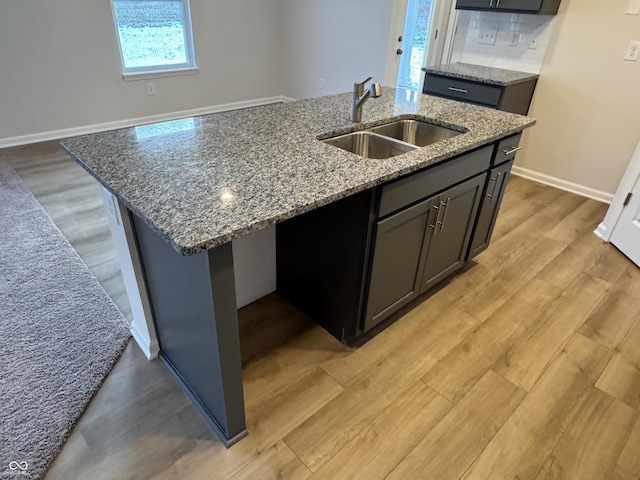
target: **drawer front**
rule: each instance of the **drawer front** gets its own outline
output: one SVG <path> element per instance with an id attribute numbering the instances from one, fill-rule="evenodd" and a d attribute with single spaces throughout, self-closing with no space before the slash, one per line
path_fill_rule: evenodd
<path id="1" fill-rule="evenodd" d="M 485 171 L 489 168 L 493 152 L 493 144 L 419 172 L 392 182 L 382 187 L 378 213 L 379 218 L 436 193 Z"/>
<path id="2" fill-rule="evenodd" d="M 430 94 L 434 94 L 458 100 L 484 104 L 495 107 L 499 105 L 502 93 L 502 87 L 492 86 L 430 74 L 426 74 L 424 84 L 423 93 Z"/>
<path id="3" fill-rule="evenodd" d="M 493 165 L 499 165 L 507 161 L 515 159 L 516 153 L 522 148 L 519 145 L 521 139 L 522 133 L 509 137 L 499 142 L 497 148 L 495 157 Z"/>

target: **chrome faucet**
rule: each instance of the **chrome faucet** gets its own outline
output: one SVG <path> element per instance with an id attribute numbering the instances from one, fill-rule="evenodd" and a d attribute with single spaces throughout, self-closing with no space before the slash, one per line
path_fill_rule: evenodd
<path id="1" fill-rule="evenodd" d="M 382 93 L 380 84 L 376 83 L 372 83 L 365 93 L 365 85 L 375 77 L 371 76 L 367 78 L 367 79 L 360 83 L 354 83 L 354 86 L 352 98 L 352 106 L 350 120 L 354 122 L 362 122 L 362 109 L 363 105 L 370 97 L 375 98 L 380 97 Z"/>

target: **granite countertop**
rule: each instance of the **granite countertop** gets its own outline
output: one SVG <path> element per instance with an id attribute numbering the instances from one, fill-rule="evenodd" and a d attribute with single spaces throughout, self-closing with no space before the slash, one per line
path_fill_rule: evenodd
<path id="1" fill-rule="evenodd" d="M 486 83 L 501 86 L 507 86 L 525 82 L 539 77 L 538 75 L 524 72 L 476 65 L 463 63 L 453 63 L 423 68 L 423 71 L 434 74 L 444 75 L 450 77 Z"/>
<path id="2" fill-rule="evenodd" d="M 191 255 L 380 184 L 522 130 L 535 123 L 535 119 L 463 103 L 383 87 L 383 97 L 366 101 L 363 113 L 364 123 L 355 124 L 349 121 L 351 94 L 347 93 L 287 103 L 269 105 L 65 139 L 61 143 L 64 149 L 93 176 L 180 253 Z M 324 143 L 317 139 L 377 125 L 398 117 L 426 120 L 467 132 L 448 140 L 385 160 L 366 159 Z"/>

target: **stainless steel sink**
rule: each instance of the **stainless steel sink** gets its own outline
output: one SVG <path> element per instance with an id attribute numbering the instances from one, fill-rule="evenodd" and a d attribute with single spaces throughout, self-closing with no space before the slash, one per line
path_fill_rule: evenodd
<path id="1" fill-rule="evenodd" d="M 328 144 L 370 159 L 384 159 L 392 157 L 417 149 L 419 147 L 368 131 L 358 131 L 351 133 L 326 139 L 322 141 Z"/>
<path id="2" fill-rule="evenodd" d="M 463 133 L 458 131 L 425 122 L 413 120 L 400 120 L 391 123 L 371 128 L 371 132 L 400 140 L 421 147 L 425 146 L 454 137 Z"/>

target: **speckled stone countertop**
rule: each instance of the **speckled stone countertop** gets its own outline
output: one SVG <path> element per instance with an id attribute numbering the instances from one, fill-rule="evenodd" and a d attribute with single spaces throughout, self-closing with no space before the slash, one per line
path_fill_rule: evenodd
<path id="1" fill-rule="evenodd" d="M 355 124 L 349 121 L 351 93 L 231 111 L 151 125 L 117 130 L 65 139 L 60 143 L 72 157 L 179 252 L 188 255 L 207 249 L 433 164 L 517 132 L 535 123 L 535 119 L 463 103 L 383 87 L 383 97 L 366 101 L 363 112 L 364 123 Z M 385 160 L 366 159 L 322 142 L 317 139 L 378 125 L 399 117 L 425 120 L 466 132 L 453 138 Z"/>
<path id="2" fill-rule="evenodd" d="M 538 75 L 524 72 L 476 65 L 463 63 L 454 63 L 424 68 L 423 70 L 429 73 L 490 84 L 501 86 L 507 86 L 525 82 L 539 77 Z"/>

